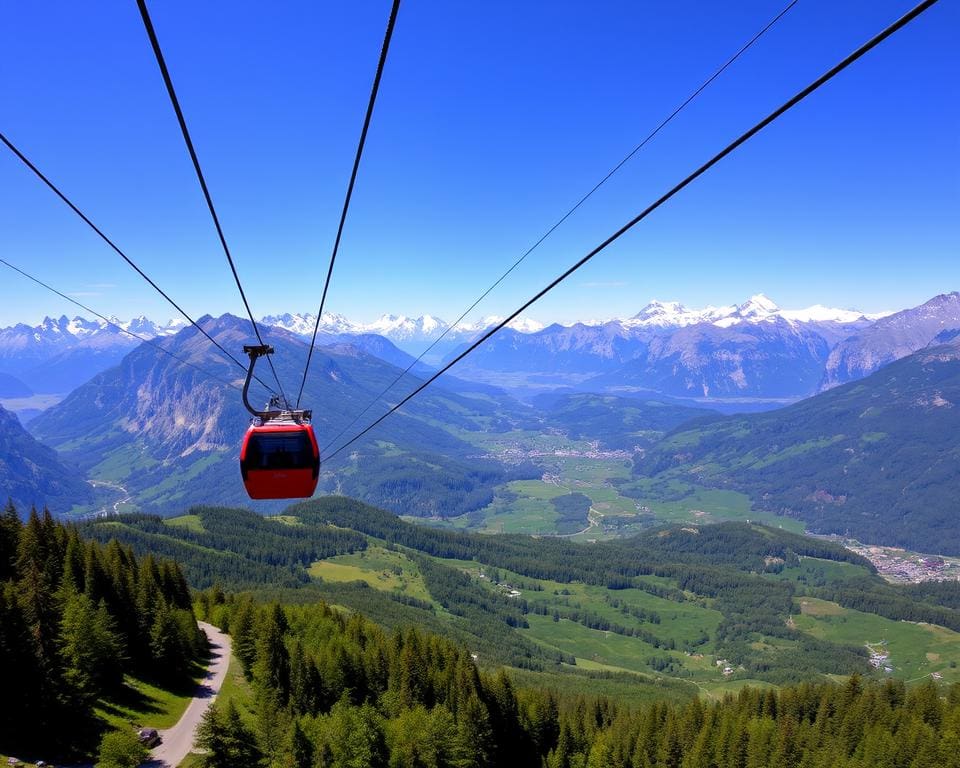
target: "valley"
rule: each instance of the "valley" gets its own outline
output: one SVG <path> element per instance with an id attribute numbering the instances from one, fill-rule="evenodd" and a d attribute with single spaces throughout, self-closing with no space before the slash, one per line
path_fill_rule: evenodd
<path id="1" fill-rule="evenodd" d="M 543 473 L 537 478 L 510 482 L 495 488 L 493 500 L 486 506 L 458 517 L 425 519 L 428 524 L 489 533 L 523 533 L 537 535 L 563 535 L 585 540 L 597 540 L 631 535 L 662 522 L 701 524 L 729 520 L 754 521 L 800 533 L 804 528 L 802 521 L 760 511 L 752 511 L 749 497 L 736 491 L 711 488 L 680 480 L 667 483 L 638 481 L 632 475 L 635 452 L 631 450 L 600 448 L 597 440 L 574 440 L 559 432 L 515 431 L 503 434 L 459 433 L 460 437 L 483 449 L 482 456 L 510 464 L 530 463 Z M 573 494 L 580 494 L 589 498 L 591 523 L 585 510 L 578 522 L 563 521 L 553 501 Z M 664 433 L 647 430 L 633 436 L 648 444 Z"/>

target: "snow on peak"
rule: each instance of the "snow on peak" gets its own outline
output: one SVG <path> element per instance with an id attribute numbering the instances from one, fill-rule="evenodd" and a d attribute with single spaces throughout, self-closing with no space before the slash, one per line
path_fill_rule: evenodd
<path id="1" fill-rule="evenodd" d="M 777 304 L 761 293 L 752 296 L 745 304 L 738 306 L 738 312 L 742 318 L 759 318 L 778 313 L 780 309 Z"/>
<path id="2" fill-rule="evenodd" d="M 261 320 L 263 324 L 281 328 L 299 336 L 312 336 L 315 326 L 322 332 L 335 334 L 363 332 L 361 326 L 352 322 L 342 314 L 328 312 L 324 313 L 318 327 L 316 314 L 310 313 L 287 313 L 264 316 Z"/>
<path id="3" fill-rule="evenodd" d="M 503 322 L 505 316 L 495 315 L 487 315 L 473 322 L 461 322 L 453 329 L 456 334 L 462 336 L 478 333 Z M 521 316 L 507 324 L 508 328 L 526 334 L 535 333 L 544 329 L 544 324 L 527 316 Z"/>
<path id="4" fill-rule="evenodd" d="M 671 323 L 679 319 L 688 314 L 688 310 L 683 305 L 676 301 L 663 302 L 656 299 L 652 301 L 631 319 L 636 320 L 642 323 L 659 324 Z"/>
<path id="5" fill-rule="evenodd" d="M 702 309 L 689 309 L 677 301 L 665 301 L 653 300 L 637 314 L 627 319 L 616 321 L 626 328 L 676 328 L 705 323 L 710 323 L 719 327 L 727 328 L 740 323 L 774 322 L 781 319 L 793 323 L 834 322 L 839 323 L 852 323 L 865 320 L 871 320 L 881 316 L 865 315 L 855 310 L 829 308 L 819 304 L 804 309 L 784 310 L 762 292 L 752 296 L 743 304 L 717 307 L 709 306 Z"/>
<path id="6" fill-rule="evenodd" d="M 855 310 L 831 308 L 817 304 L 804 309 L 792 310 L 781 310 L 780 315 L 786 319 L 798 322 L 829 322 L 850 323 L 865 319 L 873 318 Z"/>
<path id="7" fill-rule="evenodd" d="M 709 306 L 699 310 L 690 310 L 679 302 L 653 300 L 638 313 L 630 318 L 618 322 L 627 327 L 645 327 L 674 328 L 714 321 L 727 316 L 737 308 L 733 307 L 718 307 Z"/>
<path id="8" fill-rule="evenodd" d="M 521 316 L 508 323 L 508 327 L 522 333 L 535 333 L 545 328 L 544 324 L 532 318 Z"/>
<path id="9" fill-rule="evenodd" d="M 365 332 L 379 333 L 395 340 L 431 339 L 437 337 L 448 325 L 442 320 L 430 315 L 423 315 L 415 318 L 411 318 L 403 315 L 385 314 L 371 323 L 359 326 Z"/>

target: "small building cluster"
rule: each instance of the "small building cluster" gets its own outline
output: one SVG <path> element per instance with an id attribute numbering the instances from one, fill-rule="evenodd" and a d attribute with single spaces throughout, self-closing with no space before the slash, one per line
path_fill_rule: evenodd
<path id="1" fill-rule="evenodd" d="M 866 645 L 869 655 L 869 663 L 873 668 L 878 670 L 882 669 L 886 674 L 892 674 L 894 670 L 889 660 L 889 653 L 884 647 L 886 642 L 882 642 L 879 648 L 868 644 Z"/>

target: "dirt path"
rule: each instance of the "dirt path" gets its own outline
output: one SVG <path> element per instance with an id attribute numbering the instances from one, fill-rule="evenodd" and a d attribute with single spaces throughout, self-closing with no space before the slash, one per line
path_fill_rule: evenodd
<path id="1" fill-rule="evenodd" d="M 179 721 L 172 728 L 160 731 L 163 742 L 151 751 L 151 760 L 145 765 L 151 768 L 176 768 L 186 757 L 193 747 L 195 732 L 203 716 L 218 694 L 225 679 L 231 653 L 231 639 L 215 627 L 205 622 L 199 622 L 199 626 L 204 630 L 210 642 L 211 654 L 211 661 L 206 674 L 193 698 Z"/>

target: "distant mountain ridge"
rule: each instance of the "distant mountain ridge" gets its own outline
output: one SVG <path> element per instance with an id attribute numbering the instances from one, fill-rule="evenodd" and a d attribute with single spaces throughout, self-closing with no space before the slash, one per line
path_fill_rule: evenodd
<path id="1" fill-rule="evenodd" d="M 652 301 L 630 318 L 545 326 L 529 318 L 519 318 L 464 360 L 454 372 L 463 379 L 532 394 L 556 388 L 639 396 L 661 395 L 735 408 L 737 402 L 760 408 L 773 407 L 865 375 L 930 343 L 938 332 L 960 328 L 960 293 L 940 295 L 918 308 L 874 315 L 817 305 L 797 310 L 782 309 L 764 294 L 756 294 L 741 304 L 690 309 L 677 302 Z M 3 388 L 11 392 L 66 393 L 115 364 L 139 342 L 104 322 L 62 317 L 33 327 L 22 324 L 0 330 L 0 374 L 7 374 Z M 317 331 L 320 344 L 350 344 L 404 369 L 432 343 L 435 347 L 414 372 L 422 375 L 459 352 L 485 329 L 502 320 L 495 315 L 451 328 L 443 319 L 427 314 L 415 317 L 387 314 L 370 323 L 357 323 L 340 314 L 326 313 Z M 303 341 L 312 338 L 316 315 L 288 313 L 263 317 L 263 324 L 286 331 Z M 182 328 L 182 322 L 161 325 L 142 317 L 117 324 L 147 338 L 166 337 Z"/>
<path id="2" fill-rule="evenodd" d="M 185 321 L 169 321 L 165 324 L 159 324 L 142 316 L 126 321 L 112 318 L 113 325 L 102 320 L 90 320 L 77 316 L 71 319 L 64 315 L 58 318 L 45 317 L 39 325 L 17 324 L 0 330 L 0 372 L 16 377 L 34 392 L 63 394 L 69 392 L 102 370 L 115 364 L 128 352 L 142 342 L 122 331 L 128 331 L 144 338 L 152 338 L 172 335 L 184 327 Z"/>
<path id="3" fill-rule="evenodd" d="M 814 394 L 822 388 L 835 347 L 862 334 L 890 352 L 876 357 L 879 366 L 910 353 L 928 344 L 937 331 L 960 327 L 960 313 L 951 313 L 953 294 L 936 299 L 915 310 L 876 315 L 815 305 L 803 310 L 783 310 L 761 293 L 742 304 L 691 310 L 676 302 L 653 302 L 631 318 L 596 324 L 552 325 L 538 333 L 526 334 L 505 330 L 488 341 L 463 362 L 459 375 L 517 391 L 524 388 L 533 392 L 559 388 L 647 397 L 656 394 L 692 400 L 716 406 L 770 408 Z M 866 364 L 849 375 L 854 379 L 877 369 Z M 931 320 L 930 306 L 940 307 L 936 319 Z M 901 344 L 887 338 L 890 334 L 905 337 Z"/>
<path id="4" fill-rule="evenodd" d="M 871 326 L 840 342 L 830 353 L 821 385 L 821 389 L 828 389 L 848 381 L 864 377 L 885 365 L 923 348 L 935 340 L 939 334 L 960 329 L 960 292 L 939 295 L 918 307 L 901 311 L 882 318 Z"/>

